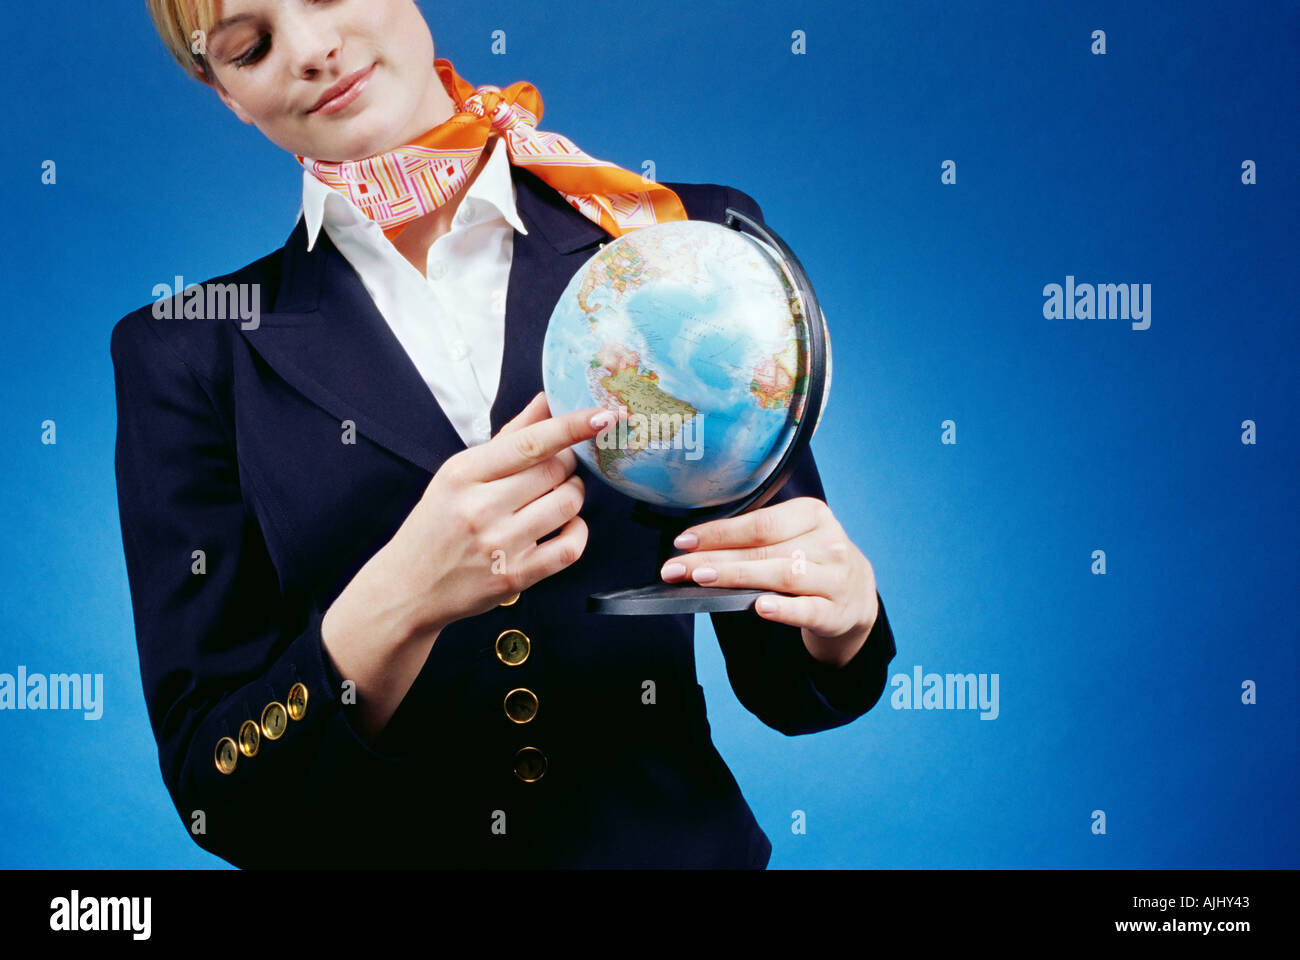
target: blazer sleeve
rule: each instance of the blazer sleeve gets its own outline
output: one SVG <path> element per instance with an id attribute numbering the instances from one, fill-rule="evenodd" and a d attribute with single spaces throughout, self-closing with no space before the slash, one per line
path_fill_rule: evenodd
<path id="1" fill-rule="evenodd" d="M 729 680 L 740 702 L 767 725 L 790 736 L 816 732 L 846 724 L 870 710 L 879 701 L 886 684 L 888 664 L 896 654 L 896 646 L 883 601 L 877 591 L 878 617 L 862 647 L 848 663 L 838 668 L 821 663 L 808 652 L 798 628 L 763 619 L 752 607 L 743 611 L 710 614 L 725 661 Z M 826 499 L 810 446 L 803 449 L 788 480 L 767 504 L 772 505 L 804 496 Z M 729 205 L 762 221 L 762 213 L 756 202 L 741 191 L 729 189 Z"/>
<path id="2" fill-rule="evenodd" d="M 200 847 L 239 866 L 307 866 L 325 828 L 342 837 L 344 821 L 357 818 L 363 785 L 388 775 L 407 760 L 375 752 L 357 736 L 343 711 L 335 671 L 321 642 L 321 611 L 305 596 L 284 596 L 236 459 L 231 427 L 217 414 L 216 391 L 161 338 L 147 309 L 127 316 L 114 327 L 111 339 L 117 409 L 115 464 L 119 511 L 144 694 L 165 784 L 184 824 Z M 260 727 L 268 704 L 286 706 L 290 690 L 300 682 L 306 689 L 306 711 L 273 740 Z M 238 753 L 233 771 L 221 772 L 215 759 L 219 741 L 228 737 L 238 743 L 241 727 L 250 720 L 260 728 L 256 754 Z"/>

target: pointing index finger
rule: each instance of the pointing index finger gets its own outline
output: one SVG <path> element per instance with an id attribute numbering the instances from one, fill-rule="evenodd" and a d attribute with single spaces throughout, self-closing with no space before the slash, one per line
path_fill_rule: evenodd
<path id="1" fill-rule="evenodd" d="M 574 444 L 591 439 L 614 420 L 614 414 L 605 408 L 597 406 L 559 416 L 555 416 L 504 434 L 499 433 L 495 438 L 478 448 L 482 453 L 478 474 L 482 480 L 492 480 L 511 475 L 548 459 Z M 604 417 L 594 425 L 592 419 Z"/>

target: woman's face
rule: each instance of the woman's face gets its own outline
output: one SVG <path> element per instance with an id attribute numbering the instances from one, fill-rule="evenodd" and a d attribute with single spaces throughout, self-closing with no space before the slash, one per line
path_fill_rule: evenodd
<path id="1" fill-rule="evenodd" d="M 346 161 L 372 156 L 408 142 L 449 118 L 455 108 L 433 69 L 434 49 L 432 36 L 414 0 L 216 0 L 214 28 L 207 38 L 207 59 L 222 100 L 246 123 L 254 124 L 271 141 L 287 151 L 317 160 Z M 340 87 L 355 78 L 347 91 L 338 96 Z"/>

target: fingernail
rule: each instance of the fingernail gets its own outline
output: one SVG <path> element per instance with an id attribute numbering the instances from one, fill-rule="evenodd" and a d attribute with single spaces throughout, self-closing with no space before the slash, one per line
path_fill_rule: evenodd
<path id="1" fill-rule="evenodd" d="M 602 429 L 610 424 L 613 415 L 608 411 L 603 411 L 594 415 L 589 421 L 590 425 L 593 429 Z"/>
<path id="2" fill-rule="evenodd" d="M 699 542 L 698 535 L 692 532 L 680 534 L 674 541 L 674 546 L 679 549 L 692 549 L 698 546 Z"/>
<path id="3" fill-rule="evenodd" d="M 686 571 L 685 565 L 678 563 L 669 563 L 662 569 L 661 574 L 664 579 L 673 579 L 684 575 Z"/>
<path id="4" fill-rule="evenodd" d="M 704 583 L 714 581 L 717 577 L 717 571 L 710 567 L 700 567 L 695 569 L 694 574 L 694 579 L 698 582 Z"/>
<path id="5" fill-rule="evenodd" d="M 777 603 L 773 598 L 763 597 L 756 602 L 756 606 L 759 611 L 767 613 L 775 612 L 777 608 Z"/>

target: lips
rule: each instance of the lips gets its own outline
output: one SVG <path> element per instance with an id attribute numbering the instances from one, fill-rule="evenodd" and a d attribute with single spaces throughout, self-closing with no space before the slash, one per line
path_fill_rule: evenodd
<path id="1" fill-rule="evenodd" d="M 373 71 L 375 64 L 371 65 L 348 75 L 326 90 L 317 102 L 308 112 L 312 114 L 320 112 L 332 112 L 345 106 L 354 99 Z"/>

